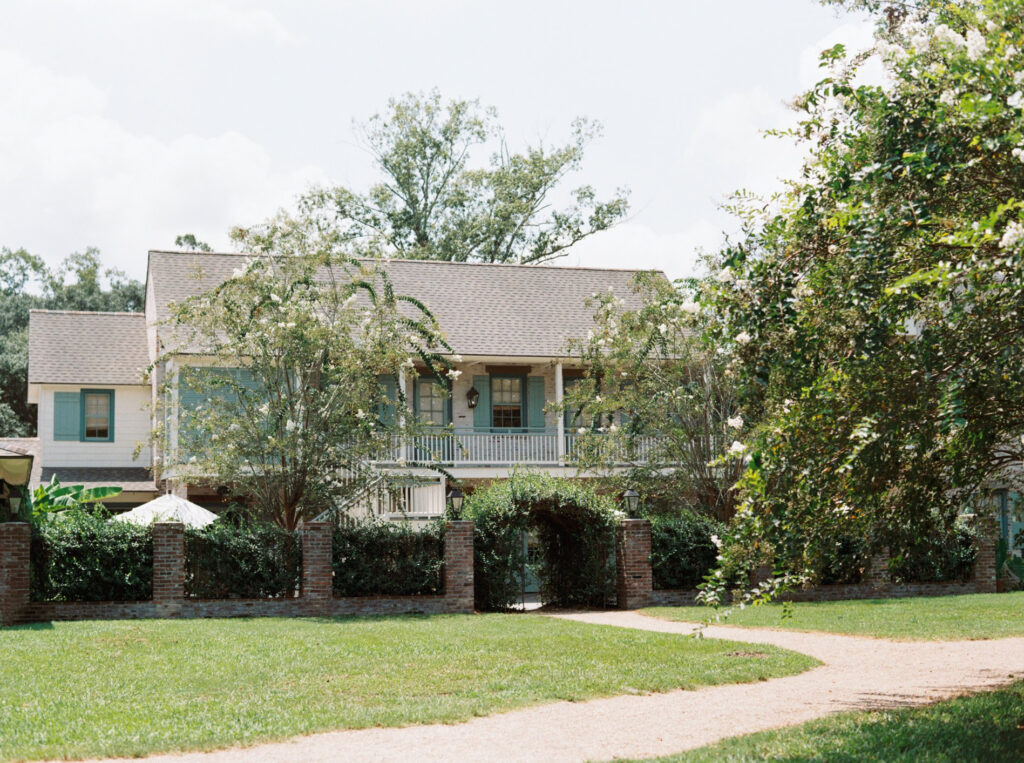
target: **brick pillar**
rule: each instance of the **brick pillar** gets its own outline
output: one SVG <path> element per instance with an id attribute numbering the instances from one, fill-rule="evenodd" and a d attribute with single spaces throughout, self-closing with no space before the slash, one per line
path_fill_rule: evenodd
<path id="1" fill-rule="evenodd" d="M 444 537 L 444 594 L 446 611 L 454 613 L 474 613 L 474 575 L 473 542 L 474 525 L 472 521 L 464 520 L 453 520 L 448 522 Z"/>
<path id="2" fill-rule="evenodd" d="M 184 597 L 184 525 L 180 523 L 166 522 L 158 522 L 153 524 L 153 599 L 157 617 L 176 617 L 181 614 Z"/>
<path id="3" fill-rule="evenodd" d="M 616 567 L 618 608 L 623 609 L 635 609 L 650 605 L 653 586 L 651 559 L 651 525 L 648 520 L 638 519 L 625 519 L 620 521 L 616 533 Z"/>
<path id="4" fill-rule="evenodd" d="M 873 555 L 870 559 L 867 568 L 864 573 L 862 582 L 874 588 L 879 589 L 883 588 L 888 585 L 889 556 L 887 552 L 883 552 Z"/>
<path id="5" fill-rule="evenodd" d="M 333 592 L 332 540 L 332 526 L 330 522 L 304 522 L 301 528 L 302 568 L 302 586 L 303 612 L 307 615 L 325 615 L 329 613 Z"/>
<path id="6" fill-rule="evenodd" d="M 21 622 L 29 602 L 29 576 L 31 533 L 29 524 L 18 522 L 0 523 L 0 626 L 8 626 Z"/>
<path id="7" fill-rule="evenodd" d="M 999 535 L 999 527 L 995 516 L 986 513 L 975 517 L 975 525 L 978 535 L 976 542 L 977 555 L 971 574 L 971 581 L 974 585 L 978 593 L 994 593 L 996 589 L 996 545 Z"/>

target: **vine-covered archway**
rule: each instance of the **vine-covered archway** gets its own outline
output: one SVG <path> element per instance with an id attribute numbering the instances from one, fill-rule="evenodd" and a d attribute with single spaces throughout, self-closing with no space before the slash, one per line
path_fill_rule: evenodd
<path id="1" fill-rule="evenodd" d="M 536 473 L 516 472 L 508 479 L 475 491 L 466 501 L 462 516 L 474 522 L 474 568 L 476 608 L 483 610 L 507 609 L 518 601 L 523 584 L 525 556 L 523 533 L 533 530 L 536 534 L 541 552 L 536 569 L 542 602 L 557 606 L 603 606 L 614 589 L 614 557 L 615 527 L 621 516 L 611 498 L 599 494 L 582 481 L 562 479 Z"/>

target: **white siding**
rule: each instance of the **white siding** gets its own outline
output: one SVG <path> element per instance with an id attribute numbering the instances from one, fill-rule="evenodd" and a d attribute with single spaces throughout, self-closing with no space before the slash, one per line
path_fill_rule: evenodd
<path id="1" fill-rule="evenodd" d="M 38 415 L 41 465 L 46 466 L 116 467 L 151 467 L 151 450 L 147 443 L 150 433 L 150 415 L 148 407 L 151 397 L 151 388 L 147 386 L 115 386 L 102 388 L 115 390 L 114 442 L 93 442 L 53 441 L 54 392 L 78 392 L 83 387 L 70 385 L 41 385 Z M 137 459 L 133 457 L 138 442 L 143 444 Z M 101 388 L 97 385 L 90 385 L 86 388 Z"/>

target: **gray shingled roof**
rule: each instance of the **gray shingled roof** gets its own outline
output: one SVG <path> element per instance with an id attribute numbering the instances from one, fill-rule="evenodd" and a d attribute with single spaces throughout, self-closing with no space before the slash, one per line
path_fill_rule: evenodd
<path id="1" fill-rule="evenodd" d="M 41 480 L 43 484 L 48 484 L 55 474 L 62 485 L 83 485 L 87 488 L 100 487 L 121 487 L 124 492 L 156 491 L 156 485 L 147 468 L 141 467 L 50 467 L 41 468 Z M 117 497 L 107 500 L 117 503 Z"/>
<path id="2" fill-rule="evenodd" d="M 584 337 L 593 326 L 593 314 L 584 301 L 596 292 L 605 292 L 609 287 L 633 309 L 641 303 L 630 282 L 639 271 L 548 266 L 495 265 L 395 259 L 384 265 L 398 293 L 420 298 L 432 311 L 455 352 L 463 355 L 564 356 L 568 339 Z M 148 276 L 153 286 L 158 320 L 169 318 L 169 304 L 217 286 L 239 268 L 246 255 L 150 251 Z"/>
<path id="3" fill-rule="evenodd" d="M 29 326 L 29 383 L 106 384 L 134 385 L 143 383 L 143 371 L 149 364 L 145 316 L 140 313 L 114 313 L 31 310 Z"/>

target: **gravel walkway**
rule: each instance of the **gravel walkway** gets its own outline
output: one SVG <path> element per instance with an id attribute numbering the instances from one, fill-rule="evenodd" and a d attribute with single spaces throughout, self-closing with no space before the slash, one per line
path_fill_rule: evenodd
<path id="1" fill-rule="evenodd" d="M 623 696 L 577 703 L 561 702 L 480 718 L 456 725 L 432 725 L 331 732 L 247 748 L 169 756 L 156 756 L 148 760 L 200 763 L 233 763 L 237 761 L 473 761 L 578 761 L 663 755 L 708 744 L 723 738 L 799 723 L 839 711 L 924 704 L 969 691 L 993 687 L 1024 677 L 1024 638 L 958 642 L 905 642 L 790 631 L 710 627 L 706 636 L 759 644 L 770 644 L 812 655 L 825 665 L 802 674 L 753 684 L 740 684 L 638 696 Z M 683 634 L 692 631 L 692 625 L 654 619 L 630 611 L 552 615 L 583 622 Z"/>

